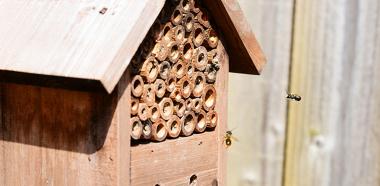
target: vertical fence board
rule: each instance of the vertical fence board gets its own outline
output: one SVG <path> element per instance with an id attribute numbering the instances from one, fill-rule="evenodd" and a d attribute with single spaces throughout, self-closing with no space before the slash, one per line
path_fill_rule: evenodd
<path id="1" fill-rule="evenodd" d="M 261 76 L 254 76 L 235 74 L 230 74 L 229 93 L 229 128 L 233 129 L 237 127 L 232 133 L 240 140 L 237 142 L 233 142 L 232 147 L 228 149 L 228 185 L 238 185 L 277 186 L 281 185 L 281 181 L 283 164 L 283 150 L 285 133 L 286 113 L 286 107 L 287 103 L 284 99 L 288 85 L 288 76 L 290 53 L 292 25 L 292 20 L 293 0 L 239 0 L 240 4 L 256 35 L 266 55 L 268 62 Z"/>
<path id="2" fill-rule="evenodd" d="M 376 0 L 357 1 L 353 0 L 323 0 L 317 1 L 297 0 L 295 18 L 294 46 L 291 72 L 291 91 L 300 94 L 304 99 L 299 103 L 292 102 L 289 106 L 285 175 L 285 186 L 321 186 L 380 185 L 380 179 L 380 96 L 380 2 Z"/>

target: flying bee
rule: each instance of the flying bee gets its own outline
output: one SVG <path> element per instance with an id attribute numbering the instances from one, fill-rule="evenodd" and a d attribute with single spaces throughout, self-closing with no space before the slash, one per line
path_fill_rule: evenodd
<path id="1" fill-rule="evenodd" d="M 299 101 L 301 101 L 301 96 L 300 96 L 296 94 L 290 94 L 288 93 L 286 98 L 290 100 Z"/>
<path id="2" fill-rule="evenodd" d="M 224 137 L 224 143 L 226 146 L 226 148 L 230 147 L 232 144 L 232 140 L 238 141 L 237 138 L 234 137 L 232 133 L 232 130 L 228 130 L 230 131 L 226 131 L 226 133 Z"/>

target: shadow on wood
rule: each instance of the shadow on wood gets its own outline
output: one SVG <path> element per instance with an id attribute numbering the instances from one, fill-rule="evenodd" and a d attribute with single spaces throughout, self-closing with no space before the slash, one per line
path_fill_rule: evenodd
<path id="1" fill-rule="evenodd" d="M 91 154 L 102 148 L 106 138 L 116 108 L 117 98 L 114 94 L 109 95 L 104 91 L 90 92 L 56 88 L 24 85 L 11 83 L 0 83 L 1 106 L 2 114 L 1 120 L 0 139 L 7 141 L 62 150 Z"/>

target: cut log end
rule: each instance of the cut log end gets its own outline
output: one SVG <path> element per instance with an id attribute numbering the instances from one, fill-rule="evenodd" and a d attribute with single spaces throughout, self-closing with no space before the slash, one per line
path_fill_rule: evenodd
<path id="1" fill-rule="evenodd" d="M 173 12 L 172 17 L 171 15 L 171 20 L 174 26 L 175 25 L 180 25 L 182 22 L 182 18 L 183 18 L 182 14 L 183 14 L 180 7 L 177 7 Z"/>
<path id="2" fill-rule="evenodd" d="M 172 116 L 166 123 L 167 130 L 168 132 L 168 136 L 172 138 L 176 138 L 180 135 L 181 131 L 182 122 L 180 118 L 177 116 Z"/>
<path id="3" fill-rule="evenodd" d="M 170 74 L 172 75 L 169 75 L 166 81 L 167 85 L 167 90 L 168 92 L 172 92 L 176 89 L 177 79 L 175 74 Z"/>
<path id="4" fill-rule="evenodd" d="M 162 98 L 165 95 L 166 91 L 166 85 L 165 81 L 161 79 L 157 79 L 154 84 L 155 93 L 158 98 Z"/>
<path id="5" fill-rule="evenodd" d="M 156 122 L 152 124 L 152 134 L 151 136 L 153 140 L 157 141 L 161 141 L 165 140 L 168 133 L 167 132 L 166 125 L 165 121 L 161 119 Z"/>
<path id="6" fill-rule="evenodd" d="M 215 128 L 217 126 L 218 120 L 218 115 L 216 111 L 212 110 L 213 111 L 209 111 L 207 114 L 207 118 L 206 123 L 207 121 L 207 127 L 210 128 Z"/>
<path id="7" fill-rule="evenodd" d="M 183 24 L 185 28 L 186 32 L 192 32 L 192 31 L 194 27 L 194 15 L 192 13 L 188 13 L 184 16 L 183 20 Z"/>
<path id="8" fill-rule="evenodd" d="M 173 28 L 174 29 L 174 33 L 175 41 L 181 44 L 183 44 L 185 40 L 186 35 L 185 28 L 181 25 L 179 25 Z"/>
<path id="9" fill-rule="evenodd" d="M 176 63 L 178 61 L 182 54 L 182 49 L 179 45 L 177 41 L 173 41 L 168 44 L 168 48 L 170 52 L 169 55 L 169 59 L 172 63 Z"/>
<path id="10" fill-rule="evenodd" d="M 191 109 L 196 113 L 197 113 L 201 112 L 203 104 L 203 102 L 201 98 L 195 98 L 197 99 L 193 99 L 192 102 Z"/>
<path id="11" fill-rule="evenodd" d="M 154 105 L 150 107 L 150 111 L 151 115 L 150 120 L 153 122 L 155 122 L 159 120 L 161 115 L 160 113 L 160 109 L 158 104 L 156 102 Z"/>
<path id="12" fill-rule="evenodd" d="M 194 74 L 192 78 L 192 83 L 194 84 L 193 95 L 195 97 L 201 97 L 203 93 L 203 91 L 206 85 L 206 78 L 204 74 L 200 72 L 198 72 Z"/>
<path id="13" fill-rule="evenodd" d="M 151 106 L 155 104 L 156 96 L 156 94 L 154 84 L 148 84 L 144 85 L 144 91 L 142 97 L 142 101 L 148 105 L 149 106 Z"/>
<path id="14" fill-rule="evenodd" d="M 133 79 L 131 83 L 132 85 L 131 89 L 132 95 L 136 97 L 140 97 L 143 93 L 144 89 L 144 84 L 143 79 L 140 75 L 136 75 Z"/>
<path id="15" fill-rule="evenodd" d="M 194 113 L 195 112 L 189 111 L 185 113 L 185 114 L 182 118 L 181 134 L 185 136 L 190 136 L 193 132 L 195 128 L 196 122 L 196 117 Z"/>
<path id="16" fill-rule="evenodd" d="M 138 113 L 139 104 L 139 100 L 134 98 L 131 98 L 131 115 L 137 115 Z"/>
<path id="17" fill-rule="evenodd" d="M 170 73 L 171 67 L 170 63 L 167 61 L 162 61 L 164 62 L 160 63 L 159 68 L 159 77 L 163 79 L 164 80 L 166 80 L 168 77 Z"/>
<path id="18" fill-rule="evenodd" d="M 186 71 L 186 67 L 187 65 L 182 61 L 180 61 L 174 65 L 172 71 L 172 73 L 177 77 L 175 78 L 180 79 L 187 73 Z"/>
<path id="19" fill-rule="evenodd" d="M 159 68 L 158 63 L 154 57 L 149 57 L 144 63 L 141 69 L 141 76 L 149 83 L 151 83 L 155 81 L 159 73 Z"/>
<path id="20" fill-rule="evenodd" d="M 206 36 L 204 32 L 205 32 L 203 28 L 200 24 L 196 23 L 195 25 L 194 23 L 194 28 L 191 35 L 192 35 L 193 41 L 195 47 L 198 47 L 202 45 L 206 37 L 204 36 Z"/>
<path id="21" fill-rule="evenodd" d="M 150 110 L 147 104 L 143 103 L 141 103 L 139 104 L 138 113 L 138 117 L 139 117 L 141 121 L 145 121 L 149 119 L 151 116 Z"/>
<path id="22" fill-rule="evenodd" d="M 203 108 L 207 111 L 208 111 L 214 108 L 216 103 L 216 98 L 217 94 L 215 89 L 213 85 L 207 85 L 204 90 L 203 93 L 202 97 L 203 103 Z"/>
<path id="23" fill-rule="evenodd" d="M 149 120 L 144 122 L 143 123 L 142 138 L 145 139 L 151 139 L 152 133 L 152 124 Z"/>
<path id="24" fill-rule="evenodd" d="M 191 11 L 194 7 L 195 1 L 193 0 L 181 0 L 181 3 L 180 1 L 179 7 L 182 11 L 183 12 L 187 13 Z"/>
<path id="25" fill-rule="evenodd" d="M 130 119 L 131 127 L 131 135 L 132 139 L 136 140 L 140 139 L 141 135 L 142 135 L 143 127 L 142 123 L 138 117 L 134 117 Z"/>
<path id="26" fill-rule="evenodd" d="M 194 63 L 195 68 L 196 68 L 200 71 L 206 70 L 205 69 L 208 62 L 208 60 L 207 49 L 205 47 L 201 46 L 195 50 L 195 55 L 193 65 Z"/>
<path id="27" fill-rule="evenodd" d="M 189 77 L 188 76 L 184 76 L 178 83 L 179 84 L 179 88 L 181 93 L 181 96 L 184 98 L 188 98 L 192 94 L 193 90 L 194 87 L 192 82 L 191 82 Z"/>
<path id="28" fill-rule="evenodd" d="M 184 114 L 186 110 L 186 101 L 184 99 L 180 99 L 180 100 L 175 102 L 174 107 L 174 112 L 178 117 L 182 117 Z"/>
<path id="29" fill-rule="evenodd" d="M 200 133 L 204 132 L 207 127 L 207 115 L 205 111 L 204 110 L 200 110 L 200 112 L 196 115 L 197 117 L 197 123 L 195 129 L 196 132 Z"/>
<path id="30" fill-rule="evenodd" d="M 165 120 L 169 120 L 173 113 L 174 108 L 173 107 L 173 101 L 171 99 L 167 98 L 163 98 L 159 104 L 161 117 Z"/>

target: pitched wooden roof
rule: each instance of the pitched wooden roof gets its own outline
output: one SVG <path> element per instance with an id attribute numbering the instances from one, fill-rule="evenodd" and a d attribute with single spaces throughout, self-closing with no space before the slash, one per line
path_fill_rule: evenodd
<path id="1" fill-rule="evenodd" d="M 0 22 L 2 29 L 0 29 L 0 71 L 13 72 L 92 80 L 100 81 L 108 92 L 112 92 L 146 34 L 164 5 L 165 0 L 113 0 L 109 1 L 99 0 L 88 1 L 38 0 L 19 1 L 9 0 L 3 0 L 0 4 Z M 224 34 L 231 62 L 230 69 L 235 72 L 258 74 L 261 70 L 265 60 L 260 48 L 244 17 L 236 0 L 204 0 L 217 25 Z"/>

